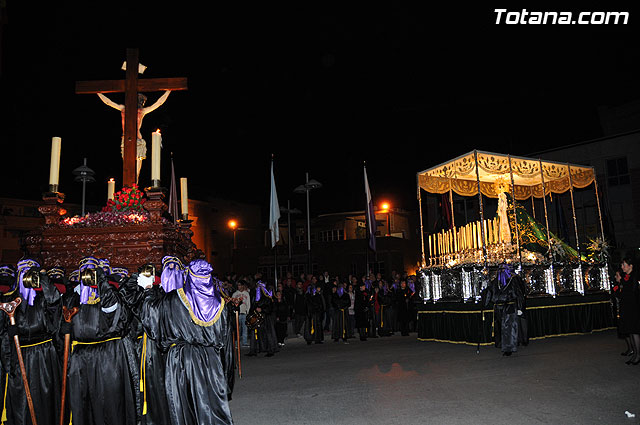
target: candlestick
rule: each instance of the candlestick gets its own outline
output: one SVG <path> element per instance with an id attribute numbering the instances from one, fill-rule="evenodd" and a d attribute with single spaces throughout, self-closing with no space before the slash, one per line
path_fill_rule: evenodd
<path id="1" fill-rule="evenodd" d="M 59 184 L 59 170 L 60 164 L 61 142 L 61 137 L 52 137 L 51 153 L 50 164 L 50 169 L 49 184 L 51 192 L 56 192 Z"/>
<path id="2" fill-rule="evenodd" d="M 107 183 L 108 185 L 108 195 L 107 199 L 110 200 L 114 200 L 115 184 L 115 182 L 113 178 L 110 178 Z"/>
<path id="3" fill-rule="evenodd" d="M 159 130 L 152 133 L 152 145 L 151 178 L 153 187 L 160 187 L 160 178 L 161 148 L 161 144 L 162 138 Z"/>
<path id="4" fill-rule="evenodd" d="M 187 178 L 180 178 L 181 196 L 181 208 L 182 216 L 186 218 L 187 216 L 188 218 L 188 195 L 187 182 Z"/>

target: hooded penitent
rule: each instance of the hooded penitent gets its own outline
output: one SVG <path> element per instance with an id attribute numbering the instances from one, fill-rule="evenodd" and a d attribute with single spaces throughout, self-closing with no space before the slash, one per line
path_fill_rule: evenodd
<path id="1" fill-rule="evenodd" d="M 162 260 L 162 264 L 161 285 L 165 292 L 169 292 L 176 289 L 183 287 L 185 278 L 185 274 L 184 267 L 180 259 L 174 256 L 165 256 Z"/>
<path id="2" fill-rule="evenodd" d="M 16 282 L 16 273 L 15 269 L 8 265 L 0 265 L 0 292 L 6 293 L 14 289 Z"/>
<path id="3" fill-rule="evenodd" d="M 96 304 L 99 300 L 99 295 L 98 291 L 97 282 L 95 282 L 95 285 L 85 285 L 80 278 L 80 283 L 76 289 L 80 294 L 80 304 Z M 84 258 L 80 261 L 79 276 L 82 276 L 82 271 L 89 269 L 99 269 L 99 261 L 94 257 L 89 256 Z"/>
<path id="4" fill-rule="evenodd" d="M 28 288 L 24 286 L 23 280 L 26 273 L 33 267 L 39 268 L 40 264 L 34 260 L 30 259 L 21 260 L 17 263 L 18 271 L 18 285 L 19 291 L 22 297 L 29 305 L 33 305 L 34 300 L 36 296 L 36 290 L 32 288 Z"/>
<path id="5" fill-rule="evenodd" d="M 53 283 L 60 293 L 65 294 L 67 289 L 64 283 L 64 278 L 65 272 L 63 268 L 59 267 L 51 267 L 46 273 L 49 278 L 50 282 Z"/>

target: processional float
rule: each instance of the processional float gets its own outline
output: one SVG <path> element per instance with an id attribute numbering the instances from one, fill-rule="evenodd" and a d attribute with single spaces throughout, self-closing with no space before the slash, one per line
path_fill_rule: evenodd
<path id="1" fill-rule="evenodd" d="M 522 274 L 529 287 L 530 294 L 552 296 L 563 291 L 583 294 L 587 291 L 609 290 L 608 269 L 606 260 L 594 261 L 594 254 L 588 262 L 580 247 L 580 238 L 575 210 L 574 189 L 584 189 L 593 186 L 598 212 L 600 245 L 604 244 L 604 232 L 595 171 L 593 167 L 474 150 L 444 163 L 417 173 L 417 194 L 420 212 L 422 267 L 419 273 L 423 282 L 422 297 L 424 301 L 436 301 L 445 297 L 467 300 L 477 299 L 490 278 L 490 272 L 503 262 L 513 264 L 517 272 Z M 549 231 L 547 197 L 566 192 L 570 194 L 575 246 L 571 246 Z M 433 194 L 449 195 L 451 225 L 449 229 L 425 235 L 423 222 L 422 191 Z M 467 197 L 477 196 L 479 208 L 479 220 L 455 226 L 453 193 Z M 499 199 L 496 217 L 487 217 L 483 197 Z M 535 215 L 534 198 L 542 199 L 544 224 L 537 221 Z M 520 202 L 531 200 L 533 218 Z"/>

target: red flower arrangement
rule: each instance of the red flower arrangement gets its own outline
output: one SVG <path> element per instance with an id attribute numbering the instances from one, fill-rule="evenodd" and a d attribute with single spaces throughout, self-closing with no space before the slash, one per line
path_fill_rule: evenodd
<path id="1" fill-rule="evenodd" d="M 125 187 L 121 191 L 114 193 L 114 200 L 108 200 L 107 205 L 102 210 L 102 212 L 107 212 L 111 211 L 115 212 L 134 211 L 144 211 L 143 206 L 146 201 L 143 191 L 140 191 L 137 185 L 133 184 L 130 188 Z"/>

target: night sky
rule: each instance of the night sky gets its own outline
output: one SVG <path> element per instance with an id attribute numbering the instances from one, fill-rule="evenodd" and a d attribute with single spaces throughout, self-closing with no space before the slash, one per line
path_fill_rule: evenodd
<path id="1" fill-rule="evenodd" d="M 432 8 L 349 6 L 277 6 L 271 2 L 226 9 L 211 1 L 188 7 L 174 1 L 170 7 L 148 2 L 106 2 L 102 5 L 8 0 L 2 39 L 2 74 L 0 78 L 0 138 L 3 154 L 0 195 L 37 200 L 47 185 L 51 136 L 62 136 L 61 188 L 69 202 L 80 202 L 80 184 L 73 182 L 72 170 L 86 157 L 98 180 L 89 186 L 88 203 L 104 205 L 107 179 L 113 176 L 121 184 L 120 115 L 93 95 L 75 95 L 74 81 L 125 78 L 121 68 L 127 46 L 140 48 L 140 62 L 149 68 L 140 78 L 187 76 L 189 91 L 172 93 L 165 105 L 145 118 L 142 130 L 151 154 L 151 132 L 159 127 L 163 134 L 163 183 L 168 186 L 170 151 L 174 154 L 177 177 L 189 177 L 190 197 L 203 199 L 209 196 L 268 206 L 270 158 L 275 155 L 275 177 L 281 206 L 288 200 L 304 211 L 304 198 L 291 192 L 304 181 L 306 170 L 325 187 L 312 193 L 312 214 L 364 209 L 363 164 L 365 160 L 374 200 L 386 199 L 402 209 L 417 210 L 415 173 L 474 149 L 521 155 L 603 136 L 597 112 L 599 106 L 623 104 L 640 98 L 640 15 L 629 9 L 602 5 L 581 9 L 630 11 L 629 25 L 551 26 L 495 25 L 497 4 L 482 6 L 437 6 Z M 149 183 L 150 163 L 148 159 L 142 169 L 141 186 Z M 123 94 L 110 94 L 111 99 L 124 104 Z M 150 93 L 148 104 L 160 96 Z"/>

